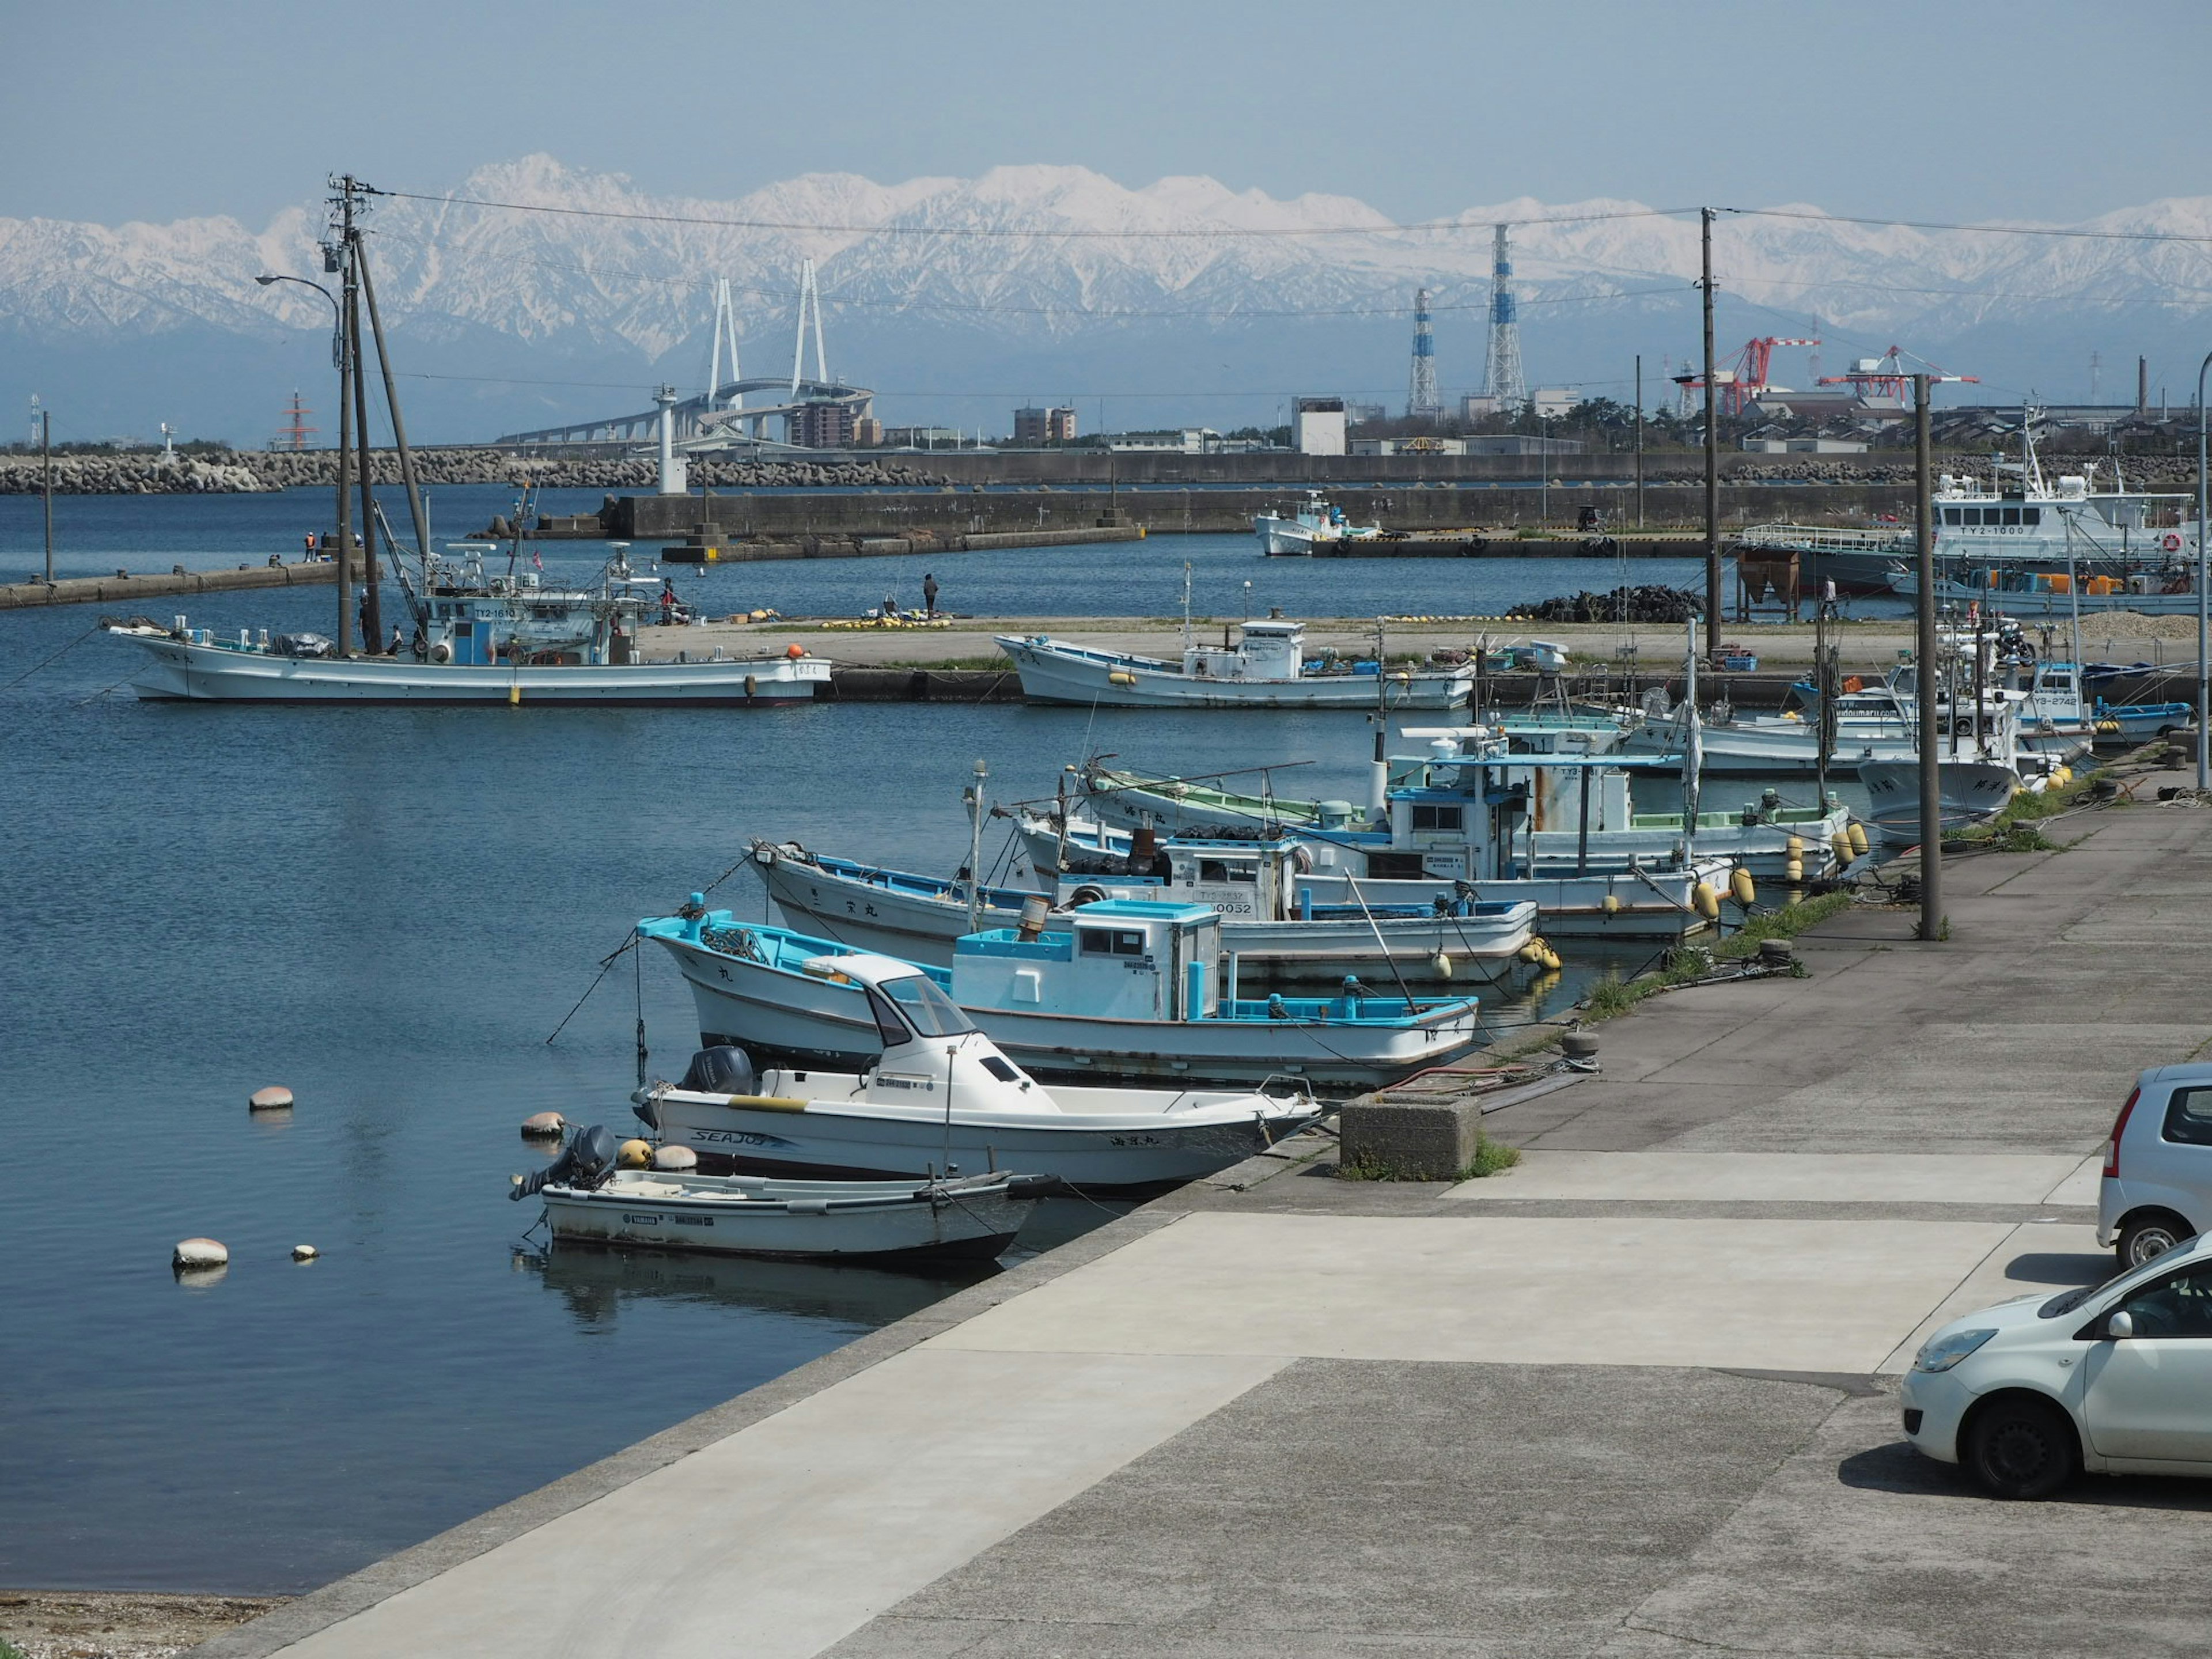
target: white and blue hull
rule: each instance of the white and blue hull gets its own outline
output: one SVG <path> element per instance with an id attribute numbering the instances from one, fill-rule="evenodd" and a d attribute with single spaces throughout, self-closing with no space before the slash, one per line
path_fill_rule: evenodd
<path id="1" fill-rule="evenodd" d="M 412 657 L 295 658 L 252 649 L 185 642 L 170 635 L 128 635 L 151 659 L 131 683 L 142 700 L 449 705 L 758 705 L 809 700 L 830 675 L 826 659 L 786 656 L 751 660 L 571 665 L 474 665 L 418 662 Z"/>
<path id="2" fill-rule="evenodd" d="M 1943 760 L 1938 765 L 1938 812 L 1942 832 L 1948 833 L 1985 822 L 2001 811 L 2021 787 L 2018 775 L 2008 768 L 1984 762 Z M 1870 796 L 1868 819 L 1883 842 L 1893 846 L 1913 846 L 1923 839 L 1917 757 L 1910 762 L 1869 763 L 1859 768 L 1858 776 Z"/>
<path id="3" fill-rule="evenodd" d="M 1343 1018 L 1149 1020 L 969 1007 L 965 1011 L 995 1046 L 1024 1071 L 1042 1078 L 1176 1086 L 1188 1083 L 1257 1084 L 1271 1079 L 1297 1079 L 1335 1093 L 1354 1092 L 1394 1082 L 1421 1068 L 1449 1063 L 1481 1041 L 1474 1000 L 1455 998 L 1425 1013 L 1403 1020 L 1363 1019 L 1352 1010 Z M 716 951 L 680 939 L 654 936 L 674 956 L 693 994 L 702 1046 L 732 1045 L 787 1062 L 857 1072 L 872 1065 L 882 1047 L 866 997 L 857 987 Z"/>
<path id="4" fill-rule="evenodd" d="M 1505 916 L 1340 918 L 1269 921 L 1224 914 L 1220 932 L 1224 952 L 1237 960 L 1243 983 L 1334 981 L 1348 974 L 1401 974 L 1424 981 L 1433 979 L 1438 954 L 1447 957 L 1452 981 L 1492 982 L 1507 976 L 1535 930 L 1536 913 L 1531 907 Z M 758 866 L 770 895 L 793 924 L 850 945 L 940 967 L 952 963 L 954 941 L 970 930 L 965 898 L 935 896 L 860 878 L 779 856 Z M 1006 889 L 985 889 L 979 927 L 1013 927 L 1019 923 L 1022 896 Z M 1136 894 L 1138 884 L 1099 878 L 1101 891 Z"/>
<path id="5" fill-rule="evenodd" d="M 1798 841 L 1802 877 L 1822 879 L 1836 868 L 1832 840 L 1849 829 L 1850 811 L 1838 805 L 1820 817 L 1793 823 L 1746 823 L 1721 814 L 1702 814 L 1695 842 L 1700 854 L 1728 858 L 1747 867 L 1757 881 L 1778 883 L 1785 879 L 1791 840 Z M 1205 835 L 1223 827 L 1322 840 L 1322 833 L 1300 828 L 1314 820 L 1309 811 L 1285 823 L 1228 808 L 1208 809 L 1202 821 L 1192 804 L 1141 787 L 1119 786 L 1086 793 L 1085 805 L 1099 817 L 1130 829 L 1149 822 L 1164 834 Z M 1653 815 L 1654 823 L 1621 830 L 1592 830 L 1585 838 L 1577 828 L 1540 829 L 1534 836 L 1538 864 L 1549 867 L 1577 864 L 1587 854 L 1589 868 L 1612 870 L 1668 860 L 1684 840 L 1680 816 Z M 1044 855 L 1041 839 L 1033 833 L 1027 842 L 1033 858 Z M 1516 850 L 1526 851 L 1529 837 L 1525 831 L 1516 837 Z M 1344 832 L 1330 830 L 1325 836 L 1340 841 L 1353 839 Z M 1378 836 L 1376 849 L 1388 850 Z"/>

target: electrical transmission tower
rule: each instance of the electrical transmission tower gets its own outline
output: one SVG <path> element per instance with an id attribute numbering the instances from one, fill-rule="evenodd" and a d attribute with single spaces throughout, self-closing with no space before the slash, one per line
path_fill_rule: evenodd
<path id="1" fill-rule="evenodd" d="M 1421 288 L 1416 292 L 1413 334 L 1407 413 L 1410 419 L 1435 420 L 1441 411 L 1436 371 L 1429 291 Z"/>
<path id="2" fill-rule="evenodd" d="M 1485 392 L 1495 413 L 1513 414 L 1529 399 L 1522 360 L 1507 226 L 1500 223 L 1494 228 L 1492 291 Z"/>

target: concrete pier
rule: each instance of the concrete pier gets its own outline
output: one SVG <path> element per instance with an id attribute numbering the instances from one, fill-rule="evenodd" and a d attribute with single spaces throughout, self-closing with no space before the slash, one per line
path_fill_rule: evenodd
<path id="1" fill-rule="evenodd" d="M 1478 1182 L 1344 1181 L 1319 1135 L 1193 1187 L 198 1650 L 208 1657 L 585 1653 L 903 1659 L 916 1656 L 1592 1656 L 2190 1653 L 2212 1616 L 2203 1483 L 2090 1477 L 2064 1503 L 1998 1504 L 1900 1443 L 1895 1381 L 1924 1334 L 1960 1310 L 2099 1279 L 2112 1266 L 2092 1237 L 2097 1151 L 2135 1072 L 2212 1047 L 2212 809 L 2149 804 L 2179 774 L 2130 776 L 2119 804 L 2045 825 L 2064 852 L 1962 858 L 1949 872 L 1950 938 L 1917 944 L 1909 910 L 1856 908 L 1797 940 L 1811 974 L 1677 992 L 1601 1028 L 1601 1074 L 1492 1115 L 1489 1132 L 1526 1150 L 1519 1168 Z"/>
<path id="2" fill-rule="evenodd" d="M 118 572 L 114 575 L 0 585 L 0 611 L 90 603 L 125 606 L 158 598 L 252 589 L 331 585 L 337 580 L 337 562 L 332 560 L 271 565 L 240 564 L 236 568 L 193 572 L 177 569 L 167 574 Z M 362 564 L 356 559 L 351 574 L 358 581 Z"/>

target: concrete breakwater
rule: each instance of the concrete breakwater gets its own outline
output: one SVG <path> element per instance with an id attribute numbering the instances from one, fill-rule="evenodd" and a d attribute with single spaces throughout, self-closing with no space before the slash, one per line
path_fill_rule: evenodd
<path id="1" fill-rule="evenodd" d="M 807 535 L 908 536 L 920 531 L 966 534 L 1085 527 L 1119 522 L 1160 533 L 1251 534 L 1254 517 L 1286 506 L 1279 489 L 1212 488 L 1130 489 L 1041 488 L 1017 492 L 973 488 L 893 494 L 623 495 L 601 511 L 605 534 L 623 540 L 679 540 L 707 525 L 718 536 L 781 541 Z M 1524 550 L 1498 545 L 1522 531 L 1574 525 L 1583 507 L 1596 508 L 1623 540 L 1637 541 L 1632 492 L 1620 482 L 1544 488 L 1469 483 L 1332 489 L 1329 497 L 1353 520 L 1411 532 L 1485 532 L 1494 552 L 1524 551 L 1554 556 L 1582 551 L 1581 538 L 1571 533 Z M 1902 486 L 1729 483 L 1722 491 L 1723 530 L 1784 520 L 1864 522 L 1869 514 L 1909 512 L 1911 490 Z M 1644 493 L 1645 524 L 1653 533 L 1688 530 L 1702 524 L 1702 485 L 1648 486 Z"/>
<path id="2" fill-rule="evenodd" d="M 179 567 L 166 574 L 117 572 L 113 575 L 0 585 L 0 611 L 90 603 L 129 605 L 157 598 L 231 591 L 333 584 L 337 578 L 338 564 L 333 560 L 282 564 L 240 565 L 237 568 L 191 572 Z M 357 557 L 349 574 L 359 580 L 361 566 Z"/>
<path id="3" fill-rule="evenodd" d="M 904 535 L 808 535 L 790 540 L 733 542 L 714 544 L 713 562 L 722 563 L 897 556 L 1142 540 L 1146 532 L 1134 526 L 1093 526 L 1054 530 L 1032 530 L 965 534 L 915 531 Z"/>
<path id="4" fill-rule="evenodd" d="M 159 453 L 75 453 L 53 457 L 53 489 L 58 495 L 255 493 L 336 483 L 335 450 L 299 452 L 232 452 L 184 456 L 168 465 Z M 430 448 L 416 452 L 418 477 L 429 485 L 532 483 L 548 489 L 651 489 L 658 478 L 655 462 L 646 458 L 564 458 L 525 455 L 489 448 Z M 694 461 L 690 473 L 693 484 L 712 489 L 768 489 L 896 486 L 938 489 L 950 481 L 931 468 L 896 460 L 842 459 L 757 462 Z M 36 495 L 43 489 L 40 459 L 35 454 L 0 455 L 0 495 Z M 401 482 L 396 451 L 371 452 L 376 483 Z"/>

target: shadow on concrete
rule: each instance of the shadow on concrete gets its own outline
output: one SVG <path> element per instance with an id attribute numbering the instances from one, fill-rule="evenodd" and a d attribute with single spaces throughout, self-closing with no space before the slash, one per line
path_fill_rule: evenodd
<path id="1" fill-rule="evenodd" d="M 1961 1467 L 1939 1462 L 1921 1454 L 1907 1442 L 1900 1440 L 1852 1455 L 1837 1465 L 1838 1483 L 1853 1488 L 1917 1497 L 1976 1498 L 1996 1505 L 2007 1501 L 1988 1497 Z M 2212 1479 L 2083 1474 L 2050 1503 L 2081 1506 L 2172 1510 L 2186 1513 L 2212 1514 Z"/>
<path id="2" fill-rule="evenodd" d="M 2057 1252 L 2032 1252 L 2017 1256 L 2007 1264 L 2004 1275 L 2008 1279 L 2035 1285 L 2073 1286 L 2098 1285 L 2116 1275 L 2117 1258 L 2106 1253 Z"/>

